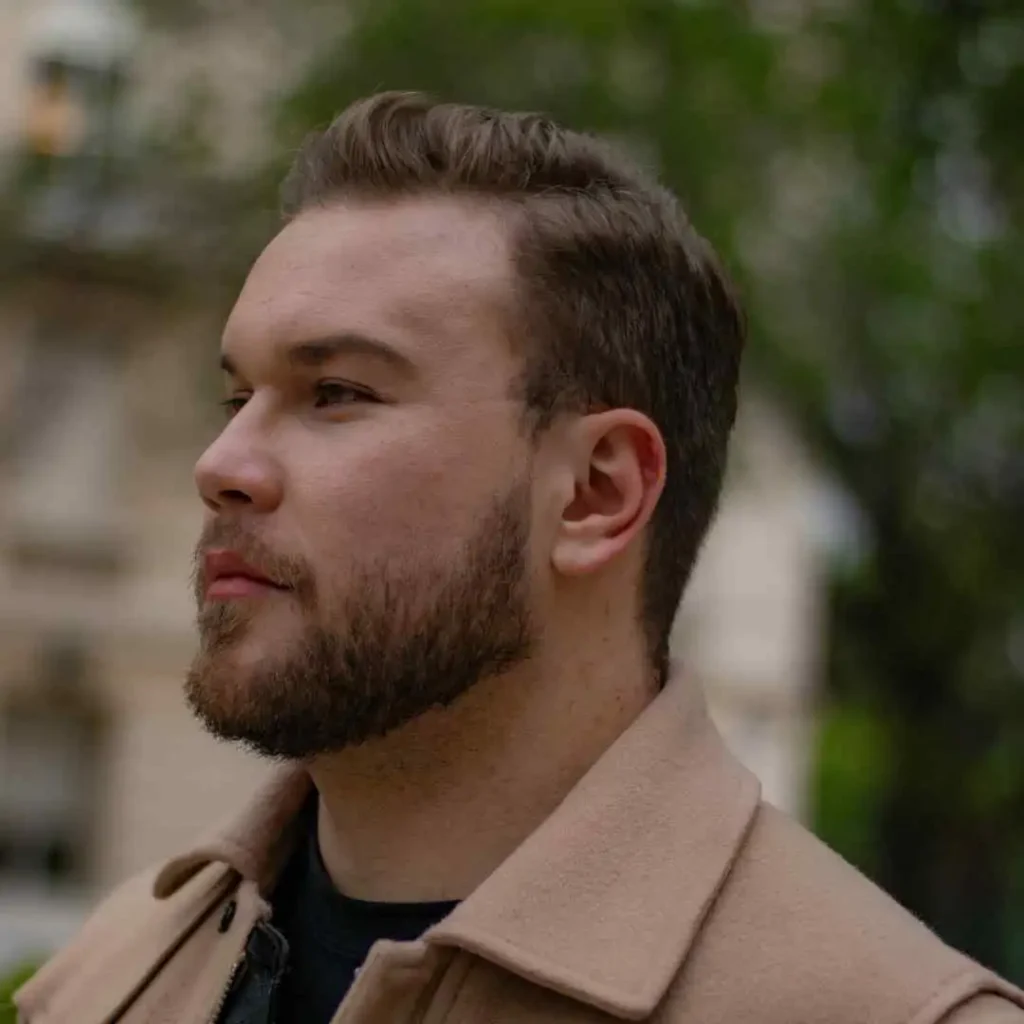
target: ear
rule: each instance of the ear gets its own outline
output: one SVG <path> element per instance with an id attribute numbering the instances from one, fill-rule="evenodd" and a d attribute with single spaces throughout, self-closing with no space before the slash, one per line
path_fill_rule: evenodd
<path id="1" fill-rule="evenodd" d="M 633 409 L 614 409 L 584 416 L 572 425 L 570 440 L 575 479 L 572 498 L 563 510 L 551 556 L 554 569 L 566 576 L 576 576 L 598 571 L 628 547 L 647 525 L 664 487 L 666 468 L 665 446 L 661 433 L 650 418 Z"/>

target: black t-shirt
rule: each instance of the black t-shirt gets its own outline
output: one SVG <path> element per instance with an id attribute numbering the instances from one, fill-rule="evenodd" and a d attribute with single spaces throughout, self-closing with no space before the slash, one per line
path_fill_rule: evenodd
<path id="1" fill-rule="evenodd" d="M 273 911 L 271 926 L 256 927 L 247 945 L 246 958 L 220 1019 L 221 1024 L 328 1024 L 373 944 L 380 939 L 412 941 L 454 909 L 455 902 L 419 903 L 380 903 L 353 899 L 340 893 L 334 886 L 321 859 L 316 834 L 316 801 L 303 813 L 302 836 L 281 877 L 271 899 Z"/>

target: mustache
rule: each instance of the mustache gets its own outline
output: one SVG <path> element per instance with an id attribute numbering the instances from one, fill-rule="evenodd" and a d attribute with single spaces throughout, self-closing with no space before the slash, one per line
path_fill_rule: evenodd
<path id="1" fill-rule="evenodd" d="M 206 553 L 212 549 L 226 549 L 236 553 L 253 568 L 279 586 L 290 588 L 301 594 L 311 594 L 313 587 L 314 575 L 310 566 L 303 558 L 278 552 L 240 524 L 214 520 L 204 526 L 193 553 L 192 576 L 193 589 L 197 595 L 205 594 L 206 584 L 204 565 Z"/>

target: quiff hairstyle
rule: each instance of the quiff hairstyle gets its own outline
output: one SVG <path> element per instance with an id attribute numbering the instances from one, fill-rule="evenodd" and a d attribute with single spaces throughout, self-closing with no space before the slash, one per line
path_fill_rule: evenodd
<path id="1" fill-rule="evenodd" d="M 381 198 L 428 194 L 483 197 L 507 206 L 517 274 L 518 308 L 512 341 L 523 354 L 523 373 L 515 385 L 535 437 L 560 414 L 626 406 L 647 414 L 661 431 L 667 450 L 667 480 L 648 530 L 639 605 L 652 666 L 664 679 L 671 626 L 704 537 L 714 515 L 723 480 L 728 438 L 735 418 L 737 382 L 745 332 L 742 312 L 709 244 L 696 233 L 676 198 L 632 163 L 594 137 L 566 129 L 544 115 L 438 102 L 423 94 L 386 92 L 354 102 L 325 130 L 306 139 L 283 186 L 285 218 L 343 197 Z"/>

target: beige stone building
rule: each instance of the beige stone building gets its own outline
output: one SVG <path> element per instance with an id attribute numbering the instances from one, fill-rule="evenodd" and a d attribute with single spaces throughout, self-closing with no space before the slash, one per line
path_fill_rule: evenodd
<path id="1" fill-rule="evenodd" d="M 139 36 L 112 0 L 7 0 L 0 8 L 0 149 L 7 154 L 0 230 L 0 762 L 0 966 L 61 942 L 99 891 L 190 839 L 251 788 L 265 766 L 204 736 L 183 706 L 179 686 L 193 647 L 189 569 L 200 509 L 191 481 L 191 463 L 216 426 L 211 415 L 216 343 L 228 295 L 203 285 L 211 242 L 203 232 L 203 211 L 158 175 L 146 185 L 117 177 L 132 139 L 125 125 L 171 124 L 166 95 L 204 73 L 214 85 L 219 167 L 239 166 L 259 154 L 268 58 L 285 67 L 296 51 L 271 31 L 210 33 L 174 57 L 169 37 Z M 804 806 L 810 715 L 819 643 L 820 555 L 807 524 L 817 478 L 785 424 L 770 407 L 750 399 L 743 409 L 727 496 L 676 627 L 675 649 L 708 684 L 715 714 L 740 755 L 762 776 L 771 799 L 800 814 Z M 182 225 L 190 217 L 191 242 L 181 244 Z"/>

